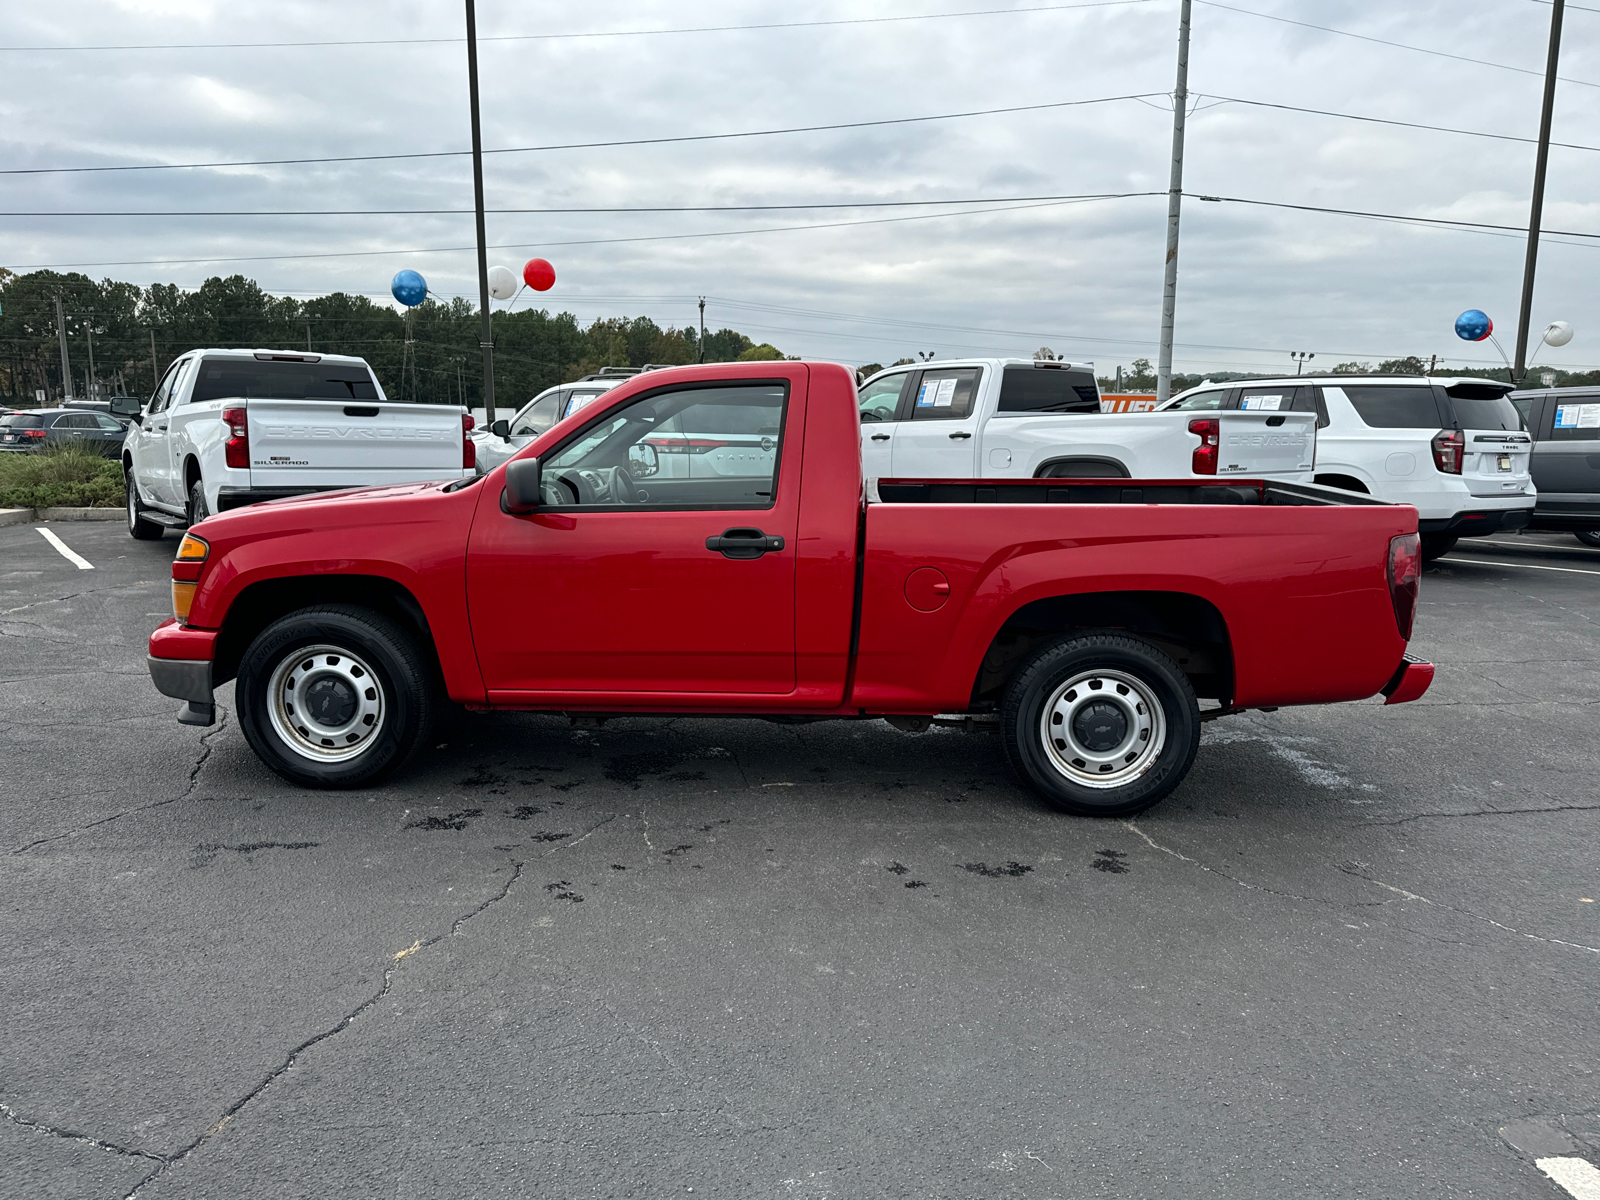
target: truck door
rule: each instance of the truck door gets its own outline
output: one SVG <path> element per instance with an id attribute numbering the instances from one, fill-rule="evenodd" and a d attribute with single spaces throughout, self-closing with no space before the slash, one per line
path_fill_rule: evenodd
<path id="1" fill-rule="evenodd" d="M 560 692 L 596 696 L 658 693 L 783 694 L 795 689 L 794 593 L 800 457 L 807 372 L 785 364 L 763 380 L 740 379 L 657 389 L 596 416 L 542 457 L 544 505 L 530 514 L 506 514 L 496 494 L 482 497 L 470 536 L 467 584 L 472 631 L 486 687 L 506 701 Z M 681 426 L 706 443 L 751 428 L 772 429 L 773 453 L 748 457 L 746 474 L 696 461 L 695 447 L 669 431 Z"/>
<path id="2" fill-rule="evenodd" d="M 1538 489 L 1541 516 L 1547 507 L 1554 512 L 1581 517 L 1592 514 L 1600 504 L 1596 498 L 1600 493 L 1600 395 L 1586 390 L 1570 396 L 1559 392 L 1547 395 L 1536 434 L 1540 438 L 1534 456 L 1534 481 Z"/>
<path id="3" fill-rule="evenodd" d="M 892 476 L 896 478 L 971 478 L 976 476 L 975 462 L 979 419 L 978 393 L 983 369 L 976 367 L 925 369 L 912 387 L 908 419 L 895 431 L 892 455 Z"/>
<path id="4" fill-rule="evenodd" d="M 136 432 L 130 443 L 136 480 L 146 500 L 169 508 L 181 504 L 174 493 L 169 448 L 170 408 L 174 390 L 190 360 L 185 357 L 172 364 L 162 379 L 144 412 L 142 422 L 135 427 Z"/>
<path id="5" fill-rule="evenodd" d="M 875 379 L 858 392 L 858 407 L 862 429 L 863 476 L 868 482 L 869 494 L 874 495 L 877 478 L 891 476 L 893 441 L 902 419 L 902 400 L 912 373 L 904 372 Z"/>

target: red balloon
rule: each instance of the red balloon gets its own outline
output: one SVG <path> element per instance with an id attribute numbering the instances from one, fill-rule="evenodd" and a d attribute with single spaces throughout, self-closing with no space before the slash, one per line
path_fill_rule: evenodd
<path id="1" fill-rule="evenodd" d="M 532 258 L 523 267 L 523 279 L 527 286 L 536 291 L 546 291 L 552 287 L 556 277 L 554 267 L 547 260 L 540 258 Z"/>

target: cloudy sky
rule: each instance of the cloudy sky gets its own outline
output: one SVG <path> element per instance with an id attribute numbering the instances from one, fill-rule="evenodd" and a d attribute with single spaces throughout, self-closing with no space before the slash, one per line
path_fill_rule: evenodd
<path id="1" fill-rule="evenodd" d="M 1103 368 L 1156 354 L 1165 230 L 1165 195 L 1017 204 L 1013 198 L 1165 192 L 1169 159 L 1178 0 L 710 0 L 707 4 L 478 0 L 485 149 L 739 133 L 1043 105 L 1057 107 L 875 127 L 671 143 L 494 153 L 484 162 L 489 209 L 730 207 L 719 213 L 490 213 L 490 261 L 515 266 L 536 252 L 555 262 L 559 282 L 541 305 L 592 317 L 645 314 L 664 324 L 690 324 L 703 294 L 710 327 L 732 326 L 794 354 L 858 363 L 910 355 L 1029 354 L 1041 344 Z M 417 268 L 440 296 L 476 295 L 470 159 L 459 156 L 319 164 L 26 175 L 20 169 L 459 152 L 470 147 L 462 5 L 444 1 L 57 0 L 0 8 L 1 265 L 191 286 L 211 275 L 244 272 L 275 293 L 361 292 L 383 299 L 395 270 Z M 1535 136 L 1551 7 L 1536 0 L 1195 0 L 1176 361 L 1179 370 L 1290 369 L 1289 350 L 1314 351 L 1317 365 L 1415 354 L 1491 366 L 1493 349 L 1456 340 L 1451 321 L 1465 307 L 1488 310 L 1511 352 L 1525 247 L 1520 237 L 1195 198 L 1201 195 L 1509 225 L 1526 224 L 1533 158 Z M 1600 232 L 1600 8 L 1568 8 L 1553 139 L 1598 149 L 1552 149 L 1545 227 Z M 1600 240 L 1545 238 L 1532 324 L 1567 318 L 1578 336 L 1539 363 L 1600 366 L 1600 319 L 1594 287 Z M 17 213 L 235 213 L 329 209 L 451 211 L 378 215 L 26 216 Z M 1502 135 L 1498 140 L 1268 107 L 1272 104 Z M 972 202 L 940 207 L 769 208 L 949 200 Z"/>

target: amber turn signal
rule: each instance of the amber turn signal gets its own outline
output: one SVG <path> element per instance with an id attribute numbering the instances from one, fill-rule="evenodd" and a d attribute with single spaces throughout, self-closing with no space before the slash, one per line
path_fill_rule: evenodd
<path id="1" fill-rule="evenodd" d="M 186 624 L 191 608 L 197 586 L 197 582 L 173 580 L 171 584 L 172 592 L 172 601 L 174 617 L 181 624 Z"/>
<path id="2" fill-rule="evenodd" d="M 176 557 L 177 561 L 204 561 L 209 553 L 209 545 L 202 539 L 186 533 L 178 550 Z"/>

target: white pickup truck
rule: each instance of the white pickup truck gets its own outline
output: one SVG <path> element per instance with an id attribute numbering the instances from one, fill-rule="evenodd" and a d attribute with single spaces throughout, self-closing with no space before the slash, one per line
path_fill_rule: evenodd
<path id="1" fill-rule="evenodd" d="M 1310 483 L 1315 462 L 1316 414 L 1268 411 L 1103 413 L 1092 364 L 1018 359 L 962 359 L 893 368 L 873 376 L 858 388 L 865 473 L 873 489 L 876 479 L 1094 477 L 1169 479 L 1228 475 Z"/>
<path id="2" fill-rule="evenodd" d="M 122 451 L 129 532 L 137 539 L 158 538 L 165 528 L 194 524 L 210 514 L 268 499 L 363 486 L 474 476 L 474 446 L 467 436 L 474 420 L 458 406 L 390 402 L 367 364 L 362 358 L 271 350 L 194 349 L 173 363 L 146 404 L 118 397 L 112 411 L 132 419 Z"/>

